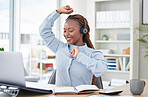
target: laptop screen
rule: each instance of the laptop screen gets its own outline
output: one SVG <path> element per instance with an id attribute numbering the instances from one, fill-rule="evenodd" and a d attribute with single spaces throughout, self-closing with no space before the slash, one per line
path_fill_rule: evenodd
<path id="1" fill-rule="evenodd" d="M 25 85 L 24 68 L 23 60 L 22 58 L 22 54 L 19 52 L 6 52 L 0 51 L 0 83 L 9 84 L 13 85 L 22 86 L 24 87 Z"/>

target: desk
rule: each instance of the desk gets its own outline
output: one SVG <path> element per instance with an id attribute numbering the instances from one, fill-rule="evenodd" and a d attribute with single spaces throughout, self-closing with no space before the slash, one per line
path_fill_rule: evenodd
<path id="1" fill-rule="evenodd" d="M 61 94 L 63 95 L 57 94 L 59 95 L 46 94 L 42 94 L 27 92 L 24 91 L 20 93 L 17 97 L 89 97 L 91 95 L 101 95 L 97 93 L 99 92 L 92 93 L 94 94 L 90 94 L 76 95 L 67 95 Z M 123 90 L 123 92 L 119 94 L 122 95 L 131 95 L 134 97 L 148 97 L 148 79 L 146 80 L 144 81 L 146 81 L 146 85 L 144 89 L 144 92 L 140 95 L 132 95 L 130 91 L 129 88 L 129 84 L 114 88 L 115 89 L 110 89 L 113 90 L 118 90 L 116 89 L 120 90 L 118 89 Z M 10 97 L 10 96 L 4 93 L 1 93 L 0 91 L 0 97 Z M 115 94 L 114 96 L 111 97 L 115 97 Z M 120 96 L 118 95 L 116 95 L 116 96 Z"/>

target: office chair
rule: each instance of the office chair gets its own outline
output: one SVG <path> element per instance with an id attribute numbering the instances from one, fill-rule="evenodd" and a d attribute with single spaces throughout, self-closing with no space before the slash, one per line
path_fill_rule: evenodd
<path id="1" fill-rule="evenodd" d="M 92 84 L 97 86 L 99 89 L 103 89 L 103 86 L 101 77 L 95 77 L 93 74 L 93 79 Z M 54 70 L 48 82 L 48 84 L 55 84 L 56 72 L 56 70 Z"/>

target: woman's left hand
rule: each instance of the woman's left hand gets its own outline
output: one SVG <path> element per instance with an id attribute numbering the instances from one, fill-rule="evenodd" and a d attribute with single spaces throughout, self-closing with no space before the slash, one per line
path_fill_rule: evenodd
<path id="1" fill-rule="evenodd" d="M 72 57 L 76 58 L 79 52 L 79 49 L 77 48 L 73 48 L 71 52 L 69 53 Z"/>

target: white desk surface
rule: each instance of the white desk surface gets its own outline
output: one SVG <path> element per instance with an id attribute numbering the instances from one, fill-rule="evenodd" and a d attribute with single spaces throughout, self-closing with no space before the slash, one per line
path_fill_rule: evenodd
<path id="1" fill-rule="evenodd" d="M 55 95 L 51 94 L 43 94 L 28 92 L 22 91 L 22 93 L 21 91 L 17 97 L 89 97 L 91 95 L 100 95 L 97 90 L 95 93 L 89 94 L 84 94 L 78 95 L 74 94 L 76 95 L 68 94 L 70 95 L 66 94 L 68 95 L 62 94 Z M 146 85 L 144 91 L 141 95 L 132 95 L 129 89 L 129 84 L 114 88 L 115 89 L 110 89 L 113 90 L 123 90 L 123 92 L 118 95 L 110 96 L 112 97 L 120 96 L 120 95 L 124 96 L 125 95 L 129 95 L 135 97 L 148 97 L 148 79 L 146 80 L 144 81 L 146 81 Z M 0 92 L 0 97 L 12 97 L 4 93 Z M 103 95 L 105 96 L 109 96 L 110 95 Z"/>

